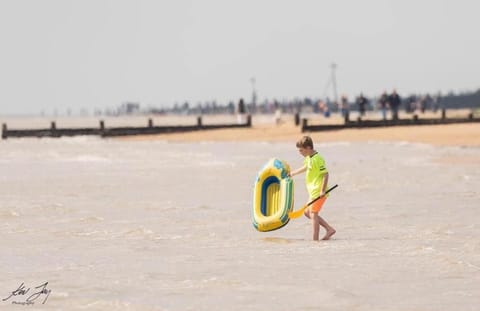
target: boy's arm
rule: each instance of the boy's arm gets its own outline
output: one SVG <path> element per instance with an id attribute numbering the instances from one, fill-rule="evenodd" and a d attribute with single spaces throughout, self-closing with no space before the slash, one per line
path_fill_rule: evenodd
<path id="1" fill-rule="evenodd" d="M 297 169 L 290 172 L 289 177 L 293 177 L 295 175 L 305 172 L 307 168 L 306 165 L 303 166 Z"/>
<path id="2" fill-rule="evenodd" d="M 329 173 L 327 173 L 329 172 L 325 173 L 323 180 L 323 182 L 321 186 L 320 192 L 320 196 L 326 195 L 325 194 L 325 193 L 327 189 Z"/>

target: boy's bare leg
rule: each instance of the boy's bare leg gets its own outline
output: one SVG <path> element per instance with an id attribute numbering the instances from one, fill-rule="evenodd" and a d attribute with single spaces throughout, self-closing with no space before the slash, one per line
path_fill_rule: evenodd
<path id="1" fill-rule="evenodd" d="M 319 239 L 320 221 L 320 219 L 317 213 L 312 212 L 309 217 L 312 221 L 313 240 L 318 241 Z"/>
<path id="2" fill-rule="evenodd" d="M 304 215 L 308 218 L 312 220 L 313 241 L 314 240 L 319 240 L 319 227 L 322 226 L 327 231 L 325 235 L 322 239 L 323 240 L 327 240 L 336 233 L 336 230 L 327 223 L 323 218 L 318 215 L 318 211 L 317 213 L 312 212 L 311 213 L 309 209 L 305 209 Z"/>
<path id="3" fill-rule="evenodd" d="M 325 228 L 327 232 L 326 233 L 322 240 L 327 240 L 336 233 L 336 230 L 327 223 L 323 218 L 318 215 L 318 213 L 315 213 L 316 217 L 318 217 L 319 225 L 320 225 Z M 318 240 L 318 236 L 317 234 L 317 238 Z"/>

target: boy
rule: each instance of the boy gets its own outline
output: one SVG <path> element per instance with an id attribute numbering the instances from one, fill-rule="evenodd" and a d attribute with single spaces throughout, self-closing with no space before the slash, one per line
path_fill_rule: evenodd
<path id="1" fill-rule="evenodd" d="M 309 196 L 309 201 L 313 200 L 325 194 L 327 188 L 328 178 L 328 172 L 323 158 L 314 149 L 312 139 L 308 136 L 304 136 L 295 144 L 301 155 L 305 157 L 304 164 L 303 166 L 290 172 L 290 177 L 301 173 L 306 172 L 306 185 Z M 323 200 L 318 200 L 306 208 L 304 215 L 308 218 L 312 220 L 313 232 L 313 240 L 319 240 L 319 226 L 325 227 L 326 233 L 322 240 L 327 240 L 336 233 L 336 230 L 332 227 L 321 217 L 318 214 L 322 206 Z"/>

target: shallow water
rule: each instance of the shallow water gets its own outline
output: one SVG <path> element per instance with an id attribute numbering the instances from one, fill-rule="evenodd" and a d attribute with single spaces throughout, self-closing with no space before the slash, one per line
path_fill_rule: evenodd
<path id="1" fill-rule="evenodd" d="M 270 157 L 279 157 L 297 168 L 303 161 L 292 143 L 207 143 L 130 142 L 87 137 L 55 139 L 13 139 L 0 142 L 0 228 L 3 250 L 0 260 L 0 298 L 5 298 L 23 282 L 32 288 L 47 281 L 51 293 L 44 307 L 50 309 L 129 310 L 477 310 L 480 303 L 480 179 L 480 148 L 442 147 L 404 143 L 341 143 L 316 145 L 317 149 L 327 159 L 331 182 L 341 185 L 331 195 L 321 214 L 338 230 L 332 241 L 312 242 L 310 223 L 305 219 L 292 220 L 284 229 L 267 233 L 256 232 L 251 223 L 251 204 L 256 173 Z M 295 178 L 295 206 L 299 207 L 308 199 L 301 176 Z M 13 299 L 26 300 L 22 295 L 0 302 L 0 308 L 9 308 Z M 30 308 L 41 307 L 40 299 Z M 460 161 L 466 157 L 474 161 Z"/>

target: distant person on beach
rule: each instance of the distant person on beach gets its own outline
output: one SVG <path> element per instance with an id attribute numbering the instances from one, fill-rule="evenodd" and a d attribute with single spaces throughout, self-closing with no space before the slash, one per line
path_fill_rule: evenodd
<path id="1" fill-rule="evenodd" d="M 296 146 L 301 155 L 305 157 L 303 166 L 293 171 L 288 175 L 291 177 L 306 172 L 306 187 L 309 194 L 309 202 L 324 195 L 327 188 L 329 174 L 323 158 L 314 148 L 312 139 L 308 136 L 303 136 L 296 144 Z M 304 213 L 307 218 L 311 219 L 313 232 L 313 240 L 319 240 L 319 230 L 321 225 L 326 231 L 326 233 L 322 240 L 327 240 L 336 233 L 336 230 L 326 222 L 323 218 L 318 215 L 323 203 L 321 199 L 308 206 Z"/>
<path id="2" fill-rule="evenodd" d="M 360 115 L 360 116 L 364 116 L 366 111 L 366 106 L 368 102 L 368 101 L 364 96 L 362 92 L 359 97 L 357 99 L 357 103 Z"/>
<path id="3" fill-rule="evenodd" d="M 397 93 L 395 89 L 394 89 L 392 93 L 389 97 L 389 102 L 391 109 L 392 115 L 392 119 L 394 120 L 398 120 L 398 111 L 401 103 L 401 99 L 399 95 Z"/>
<path id="4" fill-rule="evenodd" d="M 439 108 L 440 96 L 440 94 L 435 95 L 432 99 L 432 110 L 435 114 Z"/>
<path id="5" fill-rule="evenodd" d="M 417 107 L 416 106 L 416 102 L 417 100 L 415 95 L 410 95 L 405 101 L 405 112 L 408 113 L 414 113 Z"/>
<path id="6" fill-rule="evenodd" d="M 282 122 L 281 118 L 282 114 L 282 110 L 278 101 L 275 100 L 274 103 L 274 112 L 275 124 L 278 125 Z"/>
<path id="7" fill-rule="evenodd" d="M 428 94 L 426 94 L 426 95 L 422 97 L 421 106 L 421 110 L 422 114 L 426 112 L 427 109 L 429 109 L 429 107 L 433 106 L 433 98 Z"/>
<path id="8" fill-rule="evenodd" d="M 237 122 L 238 124 L 242 124 L 246 122 L 245 117 L 246 111 L 246 107 L 243 98 L 241 98 L 238 103 L 237 108 Z"/>
<path id="9" fill-rule="evenodd" d="M 388 96 L 386 91 L 384 91 L 381 96 L 379 100 L 379 104 L 382 115 L 382 119 L 385 120 L 386 120 L 387 116 L 388 102 Z"/>
<path id="10" fill-rule="evenodd" d="M 235 112 L 235 107 L 234 102 L 230 101 L 228 105 L 228 111 L 232 116 Z"/>
<path id="11" fill-rule="evenodd" d="M 319 100 L 318 103 L 318 108 L 319 112 L 320 112 L 325 116 L 323 117 L 329 118 L 330 116 L 330 112 L 328 106 L 323 100 Z"/>
<path id="12" fill-rule="evenodd" d="M 343 118 L 349 114 L 349 110 L 348 97 L 345 95 L 344 94 L 341 98 L 341 103 L 340 107 L 342 115 Z"/>

